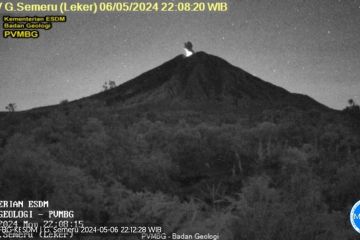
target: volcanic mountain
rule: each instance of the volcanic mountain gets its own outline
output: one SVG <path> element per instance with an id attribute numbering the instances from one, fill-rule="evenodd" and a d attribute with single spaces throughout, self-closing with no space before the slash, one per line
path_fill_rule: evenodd
<path id="1" fill-rule="evenodd" d="M 240 108 L 256 107 L 265 108 L 274 108 L 290 106 L 302 109 L 326 109 L 328 108 L 305 95 L 291 93 L 284 89 L 262 80 L 256 77 L 218 57 L 202 52 L 198 52 L 189 57 L 185 57 L 180 55 L 165 63 L 117 87 L 86 98 L 104 101 L 109 105 L 115 104 L 119 104 L 127 106 L 133 106 L 152 103 L 157 104 L 202 104 L 207 103 L 214 104 L 229 105 Z"/>
<path id="2" fill-rule="evenodd" d="M 187 57 L 179 56 L 115 88 L 72 102 L 20 112 L 0 113 L 0 199 L 48 199 L 53 209 L 72 209 L 79 219 L 83 219 L 90 225 L 97 223 L 105 226 L 115 222 L 132 223 L 153 223 L 161 227 L 164 233 L 189 233 L 220 234 L 222 239 L 277 239 L 281 240 L 324 239 L 352 239 L 347 225 L 342 223 L 350 207 L 359 197 L 359 175 L 356 170 L 360 168 L 360 121 L 344 112 L 334 111 L 306 96 L 292 93 L 258 78 L 216 56 L 200 52 Z M 349 111 L 360 115 L 357 105 L 353 103 Z M 295 221 L 284 221 L 290 214 Z M 264 212 L 272 218 L 262 218 Z"/>

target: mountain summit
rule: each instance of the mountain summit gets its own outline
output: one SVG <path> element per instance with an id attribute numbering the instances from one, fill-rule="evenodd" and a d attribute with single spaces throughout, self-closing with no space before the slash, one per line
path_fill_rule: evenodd
<path id="1" fill-rule="evenodd" d="M 198 52 L 188 57 L 180 55 L 169 61 L 113 89 L 94 95 L 90 98 L 99 100 L 103 100 L 110 104 L 120 103 L 126 105 L 133 105 L 151 103 L 159 103 L 164 102 L 168 104 L 175 103 L 188 103 L 192 104 L 201 103 L 217 103 L 231 105 L 239 107 L 252 107 L 256 106 L 269 107 L 290 106 L 305 109 L 313 108 L 318 109 L 324 109 L 327 107 L 304 95 L 291 93 L 284 89 L 262 80 L 256 77 L 218 57 L 202 52 Z"/>

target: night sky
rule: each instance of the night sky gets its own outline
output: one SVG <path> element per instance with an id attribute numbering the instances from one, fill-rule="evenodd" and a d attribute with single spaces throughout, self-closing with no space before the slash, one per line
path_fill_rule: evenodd
<path id="1" fill-rule="evenodd" d="M 56 104 L 65 99 L 72 100 L 87 96 L 101 91 L 104 81 L 113 80 L 119 84 L 157 66 L 183 52 L 183 42 L 191 40 L 196 51 L 205 51 L 223 58 L 235 65 L 265 80 L 294 92 L 303 93 L 332 108 L 341 109 L 347 105 L 347 99 L 352 98 L 360 104 L 360 0 L 235 0 L 230 3 L 230 10 L 225 13 L 146 13 L 68 14 L 68 23 L 55 23 L 51 31 L 42 31 L 39 40 L 13 40 L 0 38 L 0 111 L 3 111 L 8 103 L 13 102 L 17 104 L 19 111 L 45 105 Z"/>

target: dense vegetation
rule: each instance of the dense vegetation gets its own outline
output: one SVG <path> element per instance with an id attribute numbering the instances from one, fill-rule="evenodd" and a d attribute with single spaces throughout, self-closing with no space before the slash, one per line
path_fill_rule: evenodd
<path id="1" fill-rule="evenodd" d="M 351 114 L 290 108 L 267 110 L 252 114 L 245 114 L 240 111 L 212 111 L 178 108 L 169 109 L 151 106 L 125 109 L 90 101 L 78 103 L 64 103 L 50 111 L 11 112 L 0 116 L 0 199 L 36 199 L 49 200 L 53 209 L 76 209 L 76 216 L 97 223 L 143 223 L 162 224 L 170 232 L 187 232 L 220 233 L 222 239 L 280 240 L 349 239 L 355 235 L 350 225 L 348 217 L 351 206 L 360 199 L 360 180 L 358 172 L 360 161 L 359 125 Z"/>

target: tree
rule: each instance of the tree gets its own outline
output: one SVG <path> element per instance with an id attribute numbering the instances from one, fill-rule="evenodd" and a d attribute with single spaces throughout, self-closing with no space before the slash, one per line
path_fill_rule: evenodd
<path id="1" fill-rule="evenodd" d="M 116 85 L 115 81 L 110 81 L 108 83 L 109 85 L 109 89 L 115 88 L 116 86 Z"/>
<path id="2" fill-rule="evenodd" d="M 15 103 L 10 103 L 4 108 L 8 111 L 11 112 L 15 112 L 15 111 L 17 107 Z"/>
<path id="3" fill-rule="evenodd" d="M 62 105 L 69 103 L 67 102 L 70 102 L 66 99 L 63 100 L 59 103 Z"/>
<path id="4" fill-rule="evenodd" d="M 359 119 L 360 117 L 360 106 L 352 99 L 350 99 L 348 100 L 349 106 L 348 106 L 344 109 L 344 113 L 345 112 L 349 114 L 354 117 Z"/>
<path id="5" fill-rule="evenodd" d="M 106 90 L 112 89 L 116 87 L 116 85 L 115 81 L 109 80 L 110 81 L 106 81 L 103 85 L 103 86 L 104 91 L 108 91 Z"/>
<path id="6" fill-rule="evenodd" d="M 353 99 L 349 99 L 348 102 L 350 106 L 355 106 L 356 105 L 354 100 Z"/>

